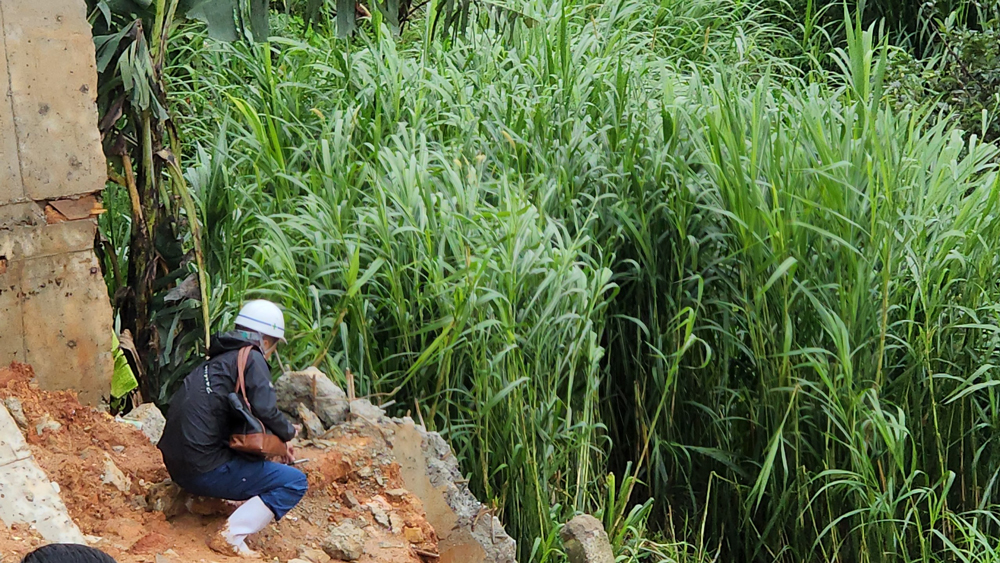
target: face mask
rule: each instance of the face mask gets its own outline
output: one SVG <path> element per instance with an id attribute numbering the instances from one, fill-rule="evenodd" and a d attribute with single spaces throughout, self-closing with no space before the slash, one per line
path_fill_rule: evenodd
<path id="1" fill-rule="evenodd" d="M 259 346 L 263 347 L 262 337 L 259 333 L 246 331 L 242 330 L 238 330 L 239 335 L 244 339 L 249 341 Z"/>

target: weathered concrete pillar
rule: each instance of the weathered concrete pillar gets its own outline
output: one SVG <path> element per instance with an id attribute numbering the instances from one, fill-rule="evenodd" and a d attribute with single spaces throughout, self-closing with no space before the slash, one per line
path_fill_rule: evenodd
<path id="1" fill-rule="evenodd" d="M 95 195 L 102 190 L 107 173 L 97 125 L 95 52 L 84 0 L 0 0 L 0 249 L 0 364 L 16 361 L 31 364 L 43 389 L 77 389 L 83 402 L 94 405 L 108 394 L 113 365 L 111 343 L 112 311 L 93 245 L 100 206 Z"/>
<path id="2" fill-rule="evenodd" d="M 560 533 L 570 563 L 614 563 L 615 559 L 609 539 L 601 522 L 592 516 L 584 514 L 575 517 L 564 526 Z"/>

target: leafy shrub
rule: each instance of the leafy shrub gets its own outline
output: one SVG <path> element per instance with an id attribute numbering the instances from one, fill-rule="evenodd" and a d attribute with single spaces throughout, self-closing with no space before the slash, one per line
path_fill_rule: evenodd
<path id="1" fill-rule="evenodd" d="M 996 119 L 1000 107 L 1000 19 L 993 19 L 977 29 L 957 23 L 954 14 L 942 24 L 938 34 L 940 43 L 939 54 L 926 60 L 918 60 L 907 52 L 895 50 L 891 59 L 887 92 L 897 109 L 915 106 L 933 99 L 940 114 L 947 119 L 952 119 L 957 127 L 991 141 L 1000 139 L 1000 120 Z"/>

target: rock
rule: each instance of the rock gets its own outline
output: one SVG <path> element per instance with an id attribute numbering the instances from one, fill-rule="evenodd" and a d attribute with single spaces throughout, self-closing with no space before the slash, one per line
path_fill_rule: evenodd
<path id="1" fill-rule="evenodd" d="M 18 427 L 22 430 L 27 430 L 29 426 L 28 421 L 23 411 L 21 401 L 15 397 L 10 397 L 4 400 L 4 404 Z"/>
<path id="2" fill-rule="evenodd" d="M 310 409 L 300 402 L 296 408 L 297 413 L 305 428 L 307 437 L 315 439 L 318 438 L 326 432 L 322 422 L 317 415 L 313 413 Z"/>
<path id="3" fill-rule="evenodd" d="M 149 511 L 149 507 L 145 497 L 141 495 L 133 495 L 130 499 L 130 504 L 134 509 L 144 511 Z M 143 485 L 140 483 L 140 487 Z"/>
<path id="4" fill-rule="evenodd" d="M 124 453 L 126 447 L 119 445 L 116 446 L 113 446 L 112 449 L 115 453 L 120 454 Z"/>
<path id="5" fill-rule="evenodd" d="M 610 542 L 601 522 L 592 516 L 584 514 L 575 517 L 564 526 L 560 533 L 570 563 L 615 563 L 615 559 Z"/>
<path id="6" fill-rule="evenodd" d="M 310 561 L 301 559 L 300 558 L 297 558 L 289 560 L 288 561 L 287 563 L 311 563 Z M 159 561 L 156 563 L 160 563 Z"/>
<path id="7" fill-rule="evenodd" d="M 323 549 L 332 559 L 343 561 L 354 561 L 360 558 L 364 552 L 364 531 L 351 523 L 344 523 L 329 530 L 327 538 L 323 545 Z"/>
<path id="8" fill-rule="evenodd" d="M 359 477 L 363 479 L 370 479 L 373 473 L 370 466 L 365 466 L 360 468 L 357 472 Z"/>
<path id="9" fill-rule="evenodd" d="M 166 480 L 162 482 L 154 484 L 150 487 L 146 497 L 146 501 L 149 511 L 162 512 L 169 519 L 185 512 L 187 506 L 185 506 L 188 495 L 182 491 L 179 487 L 170 480 Z"/>
<path id="10" fill-rule="evenodd" d="M 298 551 L 298 557 L 303 560 L 309 563 L 328 563 L 331 561 L 331 557 L 327 553 L 319 549 L 300 547 Z"/>
<path id="11" fill-rule="evenodd" d="M 420 544 L 424 542 L 425 538 L 423 533 L 421 529 L 416 527 L 405 527 L 403 530 L 404 537 L 411 543 L 416 544 Z"/>
<path id="12" fill-rule="evenodd" d="M 369 422 L 376 423 L 382 421 L 385 417 L 385 411 L 380 408 L 375 406 L 369 401 L 365 399 L 356 399 L 350 403 L 350 412 L 352 416 L 361 418 Z"/>
<path id="13" fill-rule="evenodd" d="M 125 492 L 129 491 L 131 487 L 131 479 L 127 476 L 118 468 L 110 457 L 106 455 L 104 465 L 104 469 L 101 478 L 103 484 L 112 485 L 120 491 Z"/>
<path id="14" fill-rule="evenodd" d="M 347 490 L 342 493 L 342 498 L 347 506 L 351 509 L 356 509 L 361 505 L 355 496 L 351 491 Z"/>
<path id="15" fill-rule="evenodd" d="M 392 500 L 399 501 L 406 497 L 409 493 L 408 489 L 398 488 L 393 489 L 385 490 L 385 495 L 387 496 Z"/>
<path id="16" fill-rule="evenodd" d="M 139 428 L 150 440 L 156 446 L 163 433 L 166 421 L 159 409 L 153 403 L 145 403 L 132 410 L 129 414 L 124 417 L 125 421 L 139 423 Z"/>
<path id="17" fill-rule="evenodd" d="M 297 405 L 302 404 L 315 413 L 327 428 L 346 421 L 349 408 L 346 395 L 327 375 L 315 368 L 310 368 L 304 371 L 287 373 L 278 378 L 274 385 L 277 396 L 277 405 L 279 409 L 293 418 L 297 418 Z"/>
<path id="18" fill-rule="evenodd" d="M 389 515 L 390 525 L 390 529 L 392 533 L 397 534 L 401 533 L 405 525 L 405 519 L 399 514 L 395 512 L 391 512 Z"/>
<path id="19" fill-rule="evenodd" d="M 37 421 L 35 426 L 37 435 L 41 436 L 45 430 L 56 432 L 60 430 L 62 426 L 61 423 L 54 420 L 47 414 L 45 414 Z"/>
<path id="20" fill-rule="evenodd" d="M 367 505 L 377 523 L 387 528 L 391 528 L 391 522 L 386 511 L 375 503 L 368 503 Z"/>

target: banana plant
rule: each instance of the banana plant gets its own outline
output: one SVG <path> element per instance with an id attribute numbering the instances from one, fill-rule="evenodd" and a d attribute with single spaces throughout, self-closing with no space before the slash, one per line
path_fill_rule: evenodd
<path id="1" fill-rule="evenodd" d="M 226 40 L 267 37 L 267 1 L 254 0 L 88 0 L 89 20 L 93 28 L 99 81 L 98 99 L 101 137 L 108 162 L 109 199 L 120 198 L 129 216 L 102 218 L 102 236 L 114 238 L 97 248 L 108 273 L 109 288 L 123 334 L 127 333 L 134 344 L 133 369 L 139 377 L 141 397 L 161 403 L 167 399 L 169 383 L 185 373 L 207 348 L 209 322 L 207 273 L 204 264 L 197 210 L 181 170 L 179 142 L 170 114 L 163 71 L 170 28 L 185 17 L 203 20 L 213 36 Z"/>

